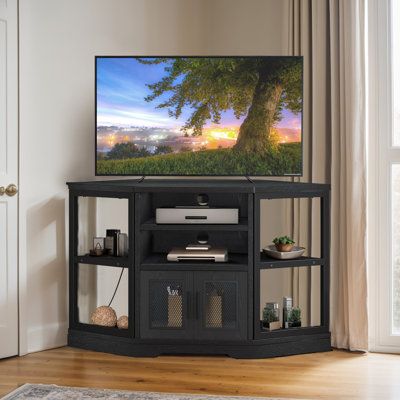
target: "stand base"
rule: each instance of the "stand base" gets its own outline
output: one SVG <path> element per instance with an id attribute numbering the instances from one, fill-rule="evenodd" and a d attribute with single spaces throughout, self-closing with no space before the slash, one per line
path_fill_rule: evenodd
<path id="1" fill-rule="evenodd" d="M 288 337 L 270 340 L 266 339 L 242 342 L 232 342 L 226 343 L 210 341 L 208 342 L 158 341 L 149 341 L 120 337 L 112 337 L 100 334 L 70 329 L 68 335 L 68 345 L 74 347 L 90 350 L 122 355 L 138 357 L 156 357 L 160 355 L 170 354 L 225 355 L 239 359 L 257 359 L 308 353 L 331 351 L 330 337 L 330 333 L 304 335 L 303 337 Z"/>

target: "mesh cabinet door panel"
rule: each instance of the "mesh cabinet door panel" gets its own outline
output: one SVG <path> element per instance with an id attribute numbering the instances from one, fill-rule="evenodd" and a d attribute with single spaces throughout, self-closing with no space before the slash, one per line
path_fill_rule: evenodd
<path id="1" fill-rule="evenodd" d="M 198 316 L 195 334 L 197 338 L 208 339 L 223 339 L 225 340 L 246 339 L 247 335 L 246 329 L 247 307 L 247 274 L 244 272 L 210 272 L 195 273 L 196 303 L 196 307 Z"/>
<path id="2" fill-rule="evenodd" d="M 190 338 L 193 333 L 193 328 L 189 320 L 189 311 L 190 305 L 188 302 L 192 288 L 191 272 L 161 271 L 141 271 L 141 277 L 140 330 L 140 334 L 142 338 Z"/>
<path id="3" fill-rule="evenodd" d="M 183 308 L 183 299 L 184 295 L 183 290 L 184 282 L 181 280 L 172 280 L 168 281 L 162 280 L 149 280 L 149 301 L 150 305 L 149 309 L 150 319 L 150 328 L 159 328 L 180 329 L 184 329 Z"/>
<path id="4" fill-rule="evenodd" d="M 204 319 L 203 323 L 205 328 L 216 328 L 235 329 L 237 326 L 237 314 L 238 292 L 238 283 L 235 281 L 204 281 L 204 294 L 205 302 Z"/>

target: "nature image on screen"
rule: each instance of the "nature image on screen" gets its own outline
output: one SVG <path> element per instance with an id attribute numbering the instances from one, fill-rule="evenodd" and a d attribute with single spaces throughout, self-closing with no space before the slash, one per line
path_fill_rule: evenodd
<path id="1" fill-rule="evenodd" d="M 96 57 L 97 137 L 96 172 L 100 175 L 260 175 L 267 176 L 298 175 L 302 174 L 302 114 L 302 57 L 263 57 Z"/>

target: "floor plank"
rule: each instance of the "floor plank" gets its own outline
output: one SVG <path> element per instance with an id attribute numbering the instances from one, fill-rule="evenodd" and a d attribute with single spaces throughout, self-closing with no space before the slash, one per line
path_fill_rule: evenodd
<path id="1" fill-rule="evenodd" d="M 25 383 L 51 383 L 60 385 L 117 389 L 182 393 L 200 393 L 268 397 L 278 396 L 305 399 L 400 399 L 400 355 L 362 354 L 339 351 L 260 360 L 237 360 L 226 357 L 179 356 L 164 356 L 156 358 L 133 358 L 93 352 L 64 347 L 0 361 L 0 397 Z"/>

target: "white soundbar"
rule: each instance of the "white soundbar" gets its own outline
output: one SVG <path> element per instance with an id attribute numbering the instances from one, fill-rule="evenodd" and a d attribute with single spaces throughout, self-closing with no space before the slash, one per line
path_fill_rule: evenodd
<path id="1" fill-rule="evenodd" d="M 239 210 L 236 208 L 215 208 L 195 207 L 191 208 L 183 207 L 179 207 L 175 208 L 156 208 L 156 223 L 159 224 L 239 224 Z"/>

